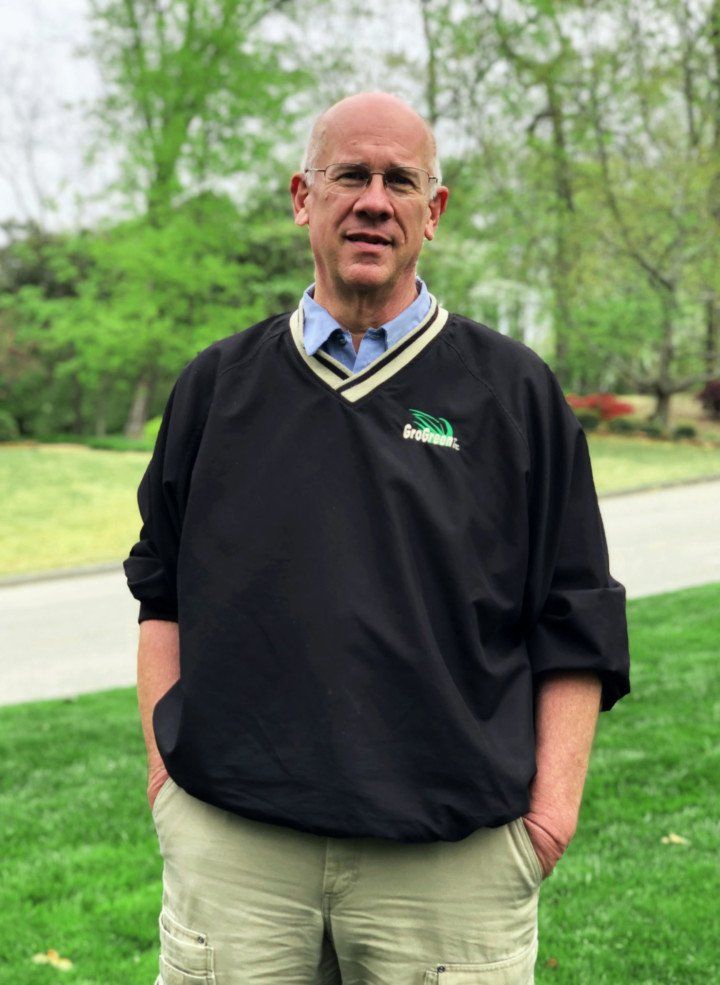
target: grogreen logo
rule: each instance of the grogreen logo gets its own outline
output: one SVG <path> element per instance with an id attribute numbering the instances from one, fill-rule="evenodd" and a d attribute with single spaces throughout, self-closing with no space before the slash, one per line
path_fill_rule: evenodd
<path id="1" fill-rule="evenodd" d="M 410 440 L 415 440 L 431 444 L 435 444 L 460 450 L 460 446 L 454 435 L 453 427 L 448 420 L 442 417 L 436 417 L 426 412 L 411 408 L 410 412 L 413 418 L 414 424 L 407 423 L 403 430 L 403 438 Z"/>

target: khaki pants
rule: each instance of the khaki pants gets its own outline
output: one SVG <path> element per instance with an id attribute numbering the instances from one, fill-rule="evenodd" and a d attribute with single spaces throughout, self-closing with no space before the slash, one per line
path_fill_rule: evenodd
<path id="1" fill-rule="evenodd" d="M 164 863 L 162 910 L 160 916 L 160 973 L 155 985 L 459 985 L 532 985 L 537 947 L 537 904 L 543 873 L 521 818 L 498 828 L 481 828 L 459 842 L 405 844 L 377 838 L 328 838 L 237 816 L 193 798 L 170 779 L 163 785 L 152 809 Z"/>

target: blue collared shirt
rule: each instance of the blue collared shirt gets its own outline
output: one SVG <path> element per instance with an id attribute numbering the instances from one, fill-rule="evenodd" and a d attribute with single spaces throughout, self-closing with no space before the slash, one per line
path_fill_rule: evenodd
<path id="1" fill-rule="evenodd" d="M 347 367 L 354 374 L 364 369 L 422 321 L 430 309 L 432 303 L 427 287 L 421 279 L 417 277 L 418 296 L 411 304 L 392 320 L 378 327 L 368 328 L 363 335 L 357 354 L 354 348 L 350 332 L 342 328 L 326 309 L 313 299 L 314 283 L 307 288 L 302 297 L 303 313 L 303 341 L 307 355 L 312 355 L 320 348 Z"/>

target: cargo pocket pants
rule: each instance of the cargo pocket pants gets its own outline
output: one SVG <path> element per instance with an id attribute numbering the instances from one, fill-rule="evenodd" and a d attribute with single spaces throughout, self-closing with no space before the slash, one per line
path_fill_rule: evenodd
<path id="1" fill-rule="evenodd" d="M 163 862 L 162 906 L 159 918 L 160 952 L 157 985 L 471 985 L 532 985 L 537 948 L 537 911 L 542 872 L 522 817 L 497 828 L 480 828 L 461 841 L 406 844 L 378 838 L 328 838 L 238 816 L 194 798 L 168 778 L 156 798 L 152 809 Z"/>

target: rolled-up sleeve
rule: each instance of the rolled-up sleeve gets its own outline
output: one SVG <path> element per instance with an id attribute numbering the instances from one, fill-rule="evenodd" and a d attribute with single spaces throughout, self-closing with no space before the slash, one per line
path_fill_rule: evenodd
<path id="1" fill-rule="evenodd" d="M 212 384 L 197 357 L 183 371 L 175 382 L 166 404 L 152 456 L 138 488 L 137 499 L 142 525 L 138 541 L 131 549 L 123 565 L 130 593 L 140 602 L 138 623 L 148 619 L 178 621 L 177 566 L 183 519 L 192 470 L 212 393 Z"/>
<path id="2" fill-rule="evenodd" d="M 607 711 L 630 690 L 630 666 L 624 586 L 611 576 L 606 539 L 597 499 L 585 433 L 565 399 L 557 380 L 548 368 L 548 388 L 536 408 L 538 415 L 534 429 L 532 454 L 530 546 L 527 593 L 530 616 L 527 645 L 534 676 L 553 671 L 594 671 L 602 682 L 601 710 Z"/>
<path id="3" fill-rule="evenodd" d="M 138 541 L 131 549 L 128 557 L 123 564 L 129 589 L 134 597 L 140 601 L 139 622 L 149 619 L 177 621 L 176 567 L 180 530 L 179 516 L 172 485 L 165 482 L 168 433 L 177 384 L 176 382 L 167 401 L 151 459 L 141 480 L 137 494 L 138 509 L 143 522 Z"/>

